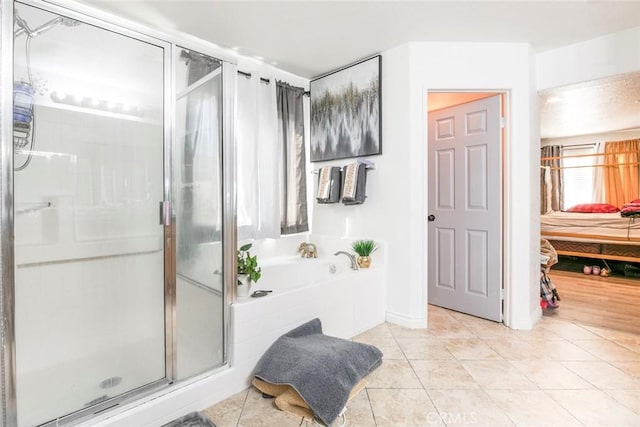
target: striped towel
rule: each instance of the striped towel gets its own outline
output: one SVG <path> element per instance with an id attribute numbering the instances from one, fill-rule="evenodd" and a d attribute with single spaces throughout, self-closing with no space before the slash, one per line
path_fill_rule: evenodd
<path id="1" fill-rule="evenodd" d="M 357 185 L 358 171 L 359 163 L 355 162 L 354 163 L 348 164 L 345 168 L 345 176 L 343 188 L 343 199 L 345 198 L 349 200 L 356 198 Z"/>
<path id="2" fill-rule="evenodd" d="M 317 200 L 320 202 L 325 202 L 329 200 L 331 187 L 331 166 L 325 166 L 319 169 L 319 175 L 317 196 Z"/>

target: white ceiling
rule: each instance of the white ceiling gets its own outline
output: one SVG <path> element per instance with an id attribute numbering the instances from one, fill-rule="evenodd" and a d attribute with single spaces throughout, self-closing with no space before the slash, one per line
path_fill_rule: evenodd
<path id="1" fill-rule="evenodd" d="M 631 28 L 640 26 L 640 0 L 614 1 L 580 0 L 561 1 L 519 0 L 494 1 L 480 0 L 348 1 L 342 0 L 326 1 L 160 0 L 79 0 L 82 2 L 162 31 L 173 33 L 186 33 L 249 57 L 253 57 L 305 78 L 312 78 L 398 45 L 411 41 L 522 42 L 530 44 L 536 53 Z M 640 127 L 640 75 L 636 74 L 549 90 L 541 94 L 541 129 L 543 138 L 604 132 L 613 130 Z M 550 97 L 564 98 L 560 102 L 546 103 Z"/>
<path id="2" fill-rule="evenodd" d="M 294 0 L 285 1 L 155 0 L 80 0 L 85 3 L 164 31 L 187 33 L 226 48 L 235 48 L 241 55 L 264 58 L 265 62 L 306 78 L 311 78 L 409 41 L 526 42 L 537 51 L 547 50 L 630 28 L 640 26 L 640 1 L 605 1 L 583 0 L 559 1 L 525 1 L 519 0 L 497 1 L 478 0 L 420 1 L 316 1 Z"/>
<path id="3" fill-rule="evenodd" d="M 540 110 L 541 138 L 552 138 L 601 133 L 620 130 L 640 130 L 640 72 L 608 77 L 603 79 L 585 82 L 547 90 L 540 92 Z"/>

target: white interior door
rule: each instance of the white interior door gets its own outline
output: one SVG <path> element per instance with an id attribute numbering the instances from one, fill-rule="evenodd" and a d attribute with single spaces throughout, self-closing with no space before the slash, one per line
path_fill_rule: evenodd
<path id="1" fill-rule="evenodd" d="M 499 95 L 429 113 L 428 159 L 429 163 L 428 290 L 428 303 L 495 321 L 502 321 L 501 286 L 501 269 L 502 263 L 501 240 L 501 98 Z"/>

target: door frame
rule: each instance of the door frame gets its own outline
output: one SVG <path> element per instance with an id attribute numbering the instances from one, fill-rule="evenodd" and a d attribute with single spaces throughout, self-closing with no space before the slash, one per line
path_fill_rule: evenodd
<path id="1" fill-rule="evenodd" d="M 0 298 L 1 307 L 0 326 L 5 344 L 0 349 L 2 392 L 0 398 L 4 404 L 0 419 L 1 425 L 17 425 L 15 342 L 15 323 L 14 256 L 13 239 L 14 229 L 13 206 L 13 171 L 14 167 L 12 142 L 13 112 L 13 99 L 6 96 L 0 96 L 0 233 L 2 237 L 0 245 L 0 267 L 1 271 Z M 13 33 L 14 24 L 13 9 L 13 1 L 0 1 L 0 28 L 1 32 L 0 51 L 2 56 L 0 64 L 0 93 L 13 93 L 14 42 Z"/>
<path id="2" fill-rule="evenodd" d="M 426 259 L 429 255 L 428 249 L 430 236 L 427 221 L 427 217 L 429 210 L 428 202 L 430 197 L 429 190 L 429 161 L 428 157 L 429 119 L 429 94 L 436 93 L 453 93 L 460 94 L 489 93 L 501 96 L 501 109 L 502 115 L 501 119 L 500 176 L 500 216 L 500 241 L 501 253 L 500 278 L 502 293 L 502 323 L 509 327 L 509 319 L 511 318 L 509 281 L 505 280 L 507 276 L 508 263 L 506 259 L 509 255 L 508 241 L 505 237 L 507 228 L 508 215 L 506 215 L 508 201 L 505 196 L 505 178 L 507 174 L 505 161 L 510 143 L 509 134 L 510 89 L 448 89 L 422 88 L 422 130 L 424 151 L 422 157 L 423 190 L 422 194 L 423 200 L 423 226 L 422 259 Z M 429 271 L 428 266 L 423 269 L 423 317 L 428 323 L 428 277 Z M 452 107 L 462 103 L 444 106 L 440 108 Z"/>

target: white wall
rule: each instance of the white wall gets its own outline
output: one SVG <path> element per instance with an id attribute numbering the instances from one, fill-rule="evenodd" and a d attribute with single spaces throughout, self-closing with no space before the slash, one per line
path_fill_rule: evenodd
<path id="1" fill-rule="evenodd" d="M 426 146 L 427 93 L 431 90 L 478 90 L 507 91 L 509 96 L 508 115 L 510 120 L 505 148 L 504 259 L 496 258 L 496 265 L 504 264 L 504 280 L 511 309 L 507 314 L 506 323 L 515 328 L 531 328 L 540 314 L 538 303 L 537 258 L 538 230 L 535 226 L 538 199 L 537 164 L 538 130 L 535 101 L 532 95 L 532 70 L 533 58 L 526 44 L 440 43 L 408 43 L 382 53 L 382 117 L 383 123 L 382 156 L 371 156 L 377 168 L 369 173 L 367 185 L 367 201 L 361 206 L 315 205 L 313 232 L 344 237 L 369 237 L 386 241 L 388 246 L 389 279 L 387 293 L 387 320 L 411 327 L 424 327 L 426 323 L 426 279 L 427 275 L 426 228 L 427 181 Z"/>
<path id="2" fill-rule="evenodd" d="M 541 90 L 605 77 L 640 70 L 640 26 L 631 29 L 541 53 L 536 56 L 537 70 L 537 89 Z"/>
<path id="3" fill-rule="evenodd" d="M 504 187 L 503 228 L 504 238 L 503 259 L 495 258 L 496 266 L 503 265 L 506 305 L 509 309 L 505 314 L 505 323 L 515 329 L 530 329 L 540 315 L 538 303 L 539 286 L 537 268 L 538 230 L 532 225 L 537 217 L 538 183 L 538 171 L 537 148 L 532 147 L 538 139 L 535 98 L 531 96 L 532 57 L 529 46 L 525 44 L 457 43 L 414 43 L 412 58 L 412 112 L 415 116 L 412 125 L 412 145 L 425 147 L 426 137 L 424 106 L 422 111 L 418 111 L 418 104 L 424 100 L 426 91 L 448 89 L 507 91 L 509 97 L 506 114 L 508 120 L 504 150 L 504 164 L 503 177 Z M 425 158 L 416 152 L 411 157 L 413 170 L 422 169 Z M 411 176 L 412 182 L 416 182 L 421 177 L 415 172 Z M 424 226 L 424 217 L 412 219 L 417 226 L 418 221 Z M 419 190 L 416 194 L 426 194 L 424 184 Z M 412 264 L 416 265 L 420 260 L 416 258 Z"/>

